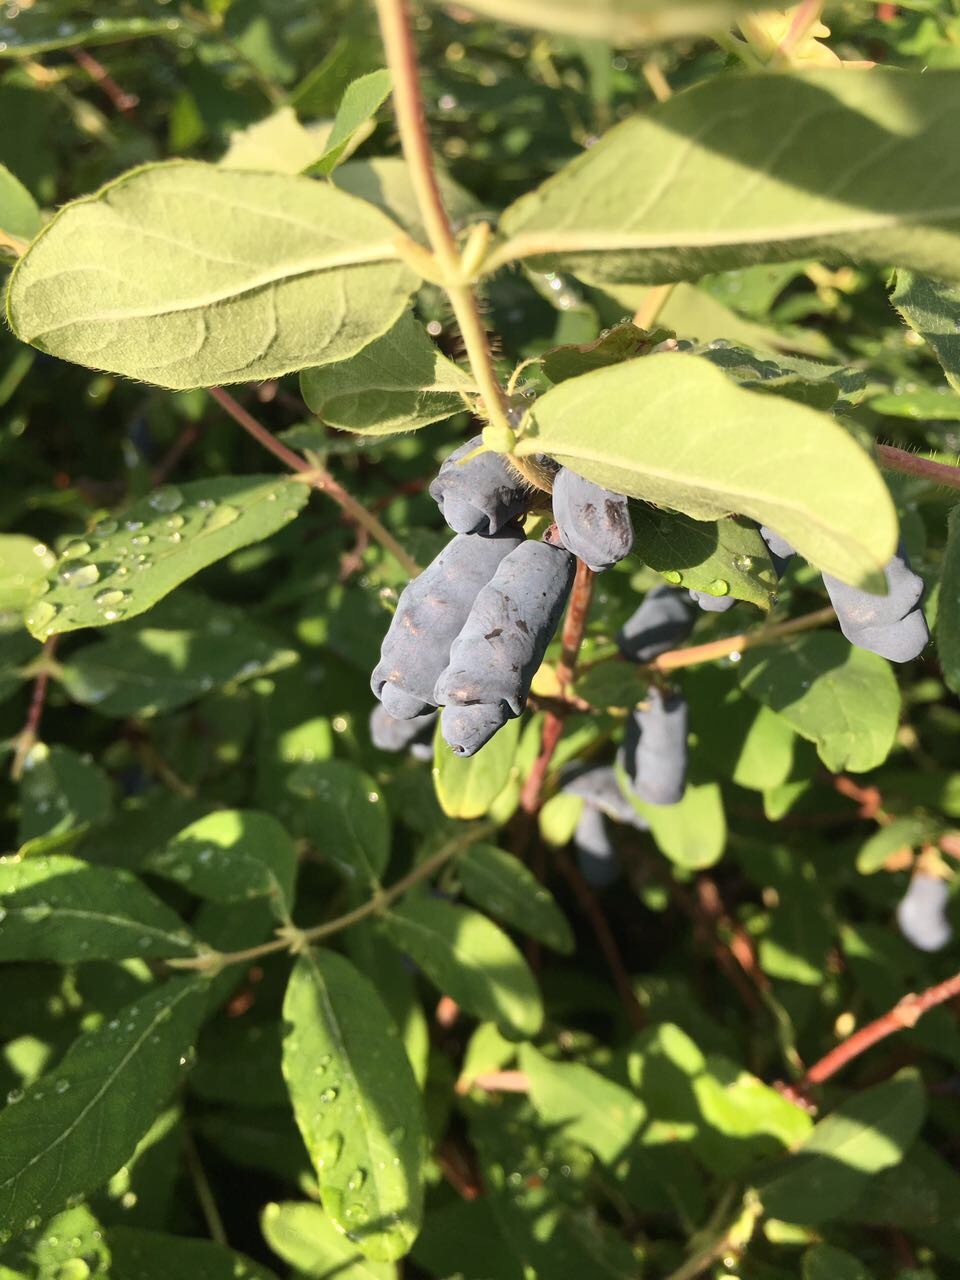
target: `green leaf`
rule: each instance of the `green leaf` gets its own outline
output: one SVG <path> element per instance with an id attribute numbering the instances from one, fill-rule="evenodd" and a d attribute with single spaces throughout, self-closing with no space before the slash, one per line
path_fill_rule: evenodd
<path id="1" fill-rule="evenodd" d="M 378 207 L 416 239 L 427 244 L 428 239 L 422 220 L 418 201 L 405 160 L 399 157 L 379 157 L 368 160 L 352 160 L 338 167 L 331 176 L 332 185 Z M 461 225 L 479 213 L 483 207 L 475 196 L 450 178 L 441 167 L 436 174 L 443 204 L 454 225 Z"/>
<path id="2" fill-rule="evenodd" d="M 347 761 L 331 760 L 301 764 L 292 771 L 288 784 L 289 788 L 306 802 L 297 806 L 297 829 L 307 836 L 323 856 L 332 860 L 349 877 L 361 876 L 371 885 L 377 884 L 387 865 L 391 839 L 389 811 L 380 789 L 370 776 Z"/>
<path id="3" fill-rule="evenodd" d="M 683 797 L 677 805 L 649 805 L 631 792 L 630 785 L 618 763 L 617 770 L 621 787 L 633 806 L 646 820 L 658 848 L 672 863 L 688 869 L 701 869 L 715 864 L 722 856 L 726 845 L 727 829 L 720 787 L 715 783 L 688 783 Z"/>
<path id="4" fill-rule="evenodd" d="M 524 959 L 509 937 L 486 917 L 472 910 L 428 897 L 416 897 L 391 908 L 382 925 L 391 941 L 414 960 L 442 992 L 452 997 L 463 1009 L 483 1020 L 495 1022 L 505 1036 L 518 1040 L 530 1038 L 540 1030 L 543 1012 L 537 984 Z"/>
<path id="5" fill-rule="evenodd" d="M 876 1173 L 898 1164 L 920 1129 L 926 1106 L 924 1088 L 916 1071 L 902 1071 L 890 1080 L 851 1097 L 815 1126 L 806 1140 L 791 1154 L 771 1168 L 758 1187 L 766 1213 L 789 1222 L 814 1223 L 843 1217 L 845 1210 L 857 1200 Z"/>
<path id="6" fill-rule="evenodd" d="M 568 954 L 574 950 L 574 937 L 568 922 L 552 896 L 517 857 L 488 844 L 476 844 L 469 847 L 456 864 L 465 895 L 477 906 L 561 953 Z"/>
<path id="7" fill-rule="evenodd" d="M 267 1203 L 261 1216 L 263 1234 L 273 1251 L 303 1276 L 344 1280 L 395 1280 L 397 1273 L 393 1263 L 372 1261 L 364 1257 L 342 1232 L 336 1228 L 320 1206 L 309 1202 Z"/>
<path id="8" fill-rule="evenodd" d="M 820 1243 L 805 1252 L 802 1263 L 802 1280 L 872 1280 L 872 1273 L 850 1253 L 831 1245 Z"/>
<path id="9" fill-rule="evenodd" d="M 774 878 L 774 866 L 777 871 L 775 886 L 779 902 L 770 914 L 769 927 L 759 940 L 758 955 L 761 968 L 771 977 L 819 988 L 825 980 L 828 951 L 834 940 L 834 924 L 813 864 L 788 851 L 773 849 L 768 856 L 767 884 Z"/>
<path id="10" fill-rule="evenodd" d="M 490 271 L 511 260 L 528 259 L 539 270 L 569 271 L 592 283 L 625 282 L 660 284 L 735 267 L 804 257 L 851 258 L 906 266 L 954 278 L 960 276 L 955 235 L 960 216 L 960 177 L 944 173 L 938 159 L 950 151 L 952 114 L 960 105 L 960 74 L 952 70 L 849 70 L 717 75 L 624 122 L 540 187 L 508 208 L 500 223 L 507 240 L 485 265 Z"/>
<path id="11" fill-rule="evenodd" d="M 19 839 L 21 846 L 30 845 L 30 852 L 41 852 L 41 842 L 46 849 L 55 847 L 60 837 L 79 836 L 86 827 L 107 817 L 111 807 L 111 788 L 107 775 L 88 757 L 80 756 L 69 748 L 36 743 L 26 756 L 20 791 Z"/>
<path id="12" fill-rule="evenodd" d="M 740 346 L 732 346 L 726 343 L 712 343 L 694 349 L 695 353 L 710 361 L 741 385 L 753 390 L 780 395 L 818 409 L 835 409 L 839 402 L 846 406 L 860 402 L 866 385 L 866 376 L 859 370 L 781 354 L 774 356 L 757 354 Z"/>
<path id="13" fill-rule="evenodd" d="M 96 1280 L 107 1280 L 111 1275 L 111 1255 L 99 1222 L 86 1206 L 80 1205 L 58 1214 L 44 1225 L 31 1253 L 37 1268 L 35 1280 L 85 1280 L 89 1276 Z"/>
<path id="14" fill-rule="evenodd" d="M 955 506 L 950 511 L 947 522 L 947 538 L 942 567 L 936 624 L 936 644 L 945 682 L 955 692 L 960 692 L 960 507 Z"/>
<path id="15" fill-rule="evenodd" d="M 444 813 L 453 818 L 472 819 L 484 816 L 509 782 L 520 737 L 521 720 L 513 718 L 484 747 L 471 757 L 462 757 L 454 754 L 443 738 L 438 720 L 434 736 L 433 779 L 437 798 Z"/>
<path id="16" fill-rule="evenodd" d="M 89 537 L 68 544 L 55 572 L 48 577 L 49 590 L 26 611 L 26 627 L 39 639 L 89 626 L 99 627 L 141 614 L 194 574 L 243 547 L 266 538 L 292 520 L 309 498 L 309 487 L 292 479 L 262 476 L 224 477 L 159 488 L 115 519 L 101 522 Z"/>
<path id="17" fill-rule="evenodd" d="M 168 1280 L 174 1275 L 193 1280 L 276 1280 L 275 1274 L 247 1257 L 211 1240 L 177 1237 L 162 1232 L 116 1226 L 109 1229 L 107 1235 L 112 1257 L 111 1280 Z"/>
<path id="18" fill-rule="evenodd" d="M 634 664 L 615 660 L 601 661 L 577 677 L 574 684 L 574 692 L 597 709 L 631 709 L 644 699 L 650 682 L 640 673 Z"/>
<path id="19" fill-rule="evenodd" d="M 284 106 L 264 119 L 231 134 L 229 147 L 218 163 L 223 168 L 294 174 L 302 173 L 318 160 L 325 150 L 333 122 L 326 122 L 313 125 L 308 129 L 302 125 L 292 107 Z"/>
<path id="20" fill-rule="evenodd" d="M 77 1039 L 57 1067 L 27 1089 L 20 1100 L 0 1111 L 0 1218 L 7 1230 L 16 1232 L 30 1219 L 60 1210 L 69 1197 L 96 1189 L 112 1175 L 131 1154 L 177 1083 L 181 1060 L 191 1046 L 204 1010 L 207 984 L 202 980 L 184 977 L 151 989 L 105 1024 Z"/>
<path id="21" fill-rule="evenodd" d="M 302 371 L 301 392 L 308 407 L 328 424 L 339 429 L 376 435 L 385 435 L 414 430 L 465 409 L 464 395 L 477 390 L 470 376 L 439 352 L 413 314 L 406 311 L 388 332 L 345 361 Z"/>
<path id="22" fill-rule="evenodd" d="M 793 764 L 795 736 L 791 727 L 781 716 L 743 696 L 733 669 L 707 664 L 684 672 L 684 692 L 691 707 L 691 721 L 696 731 L 697 747 L 709 760 L 710 766 L 742 787 L 764 792 L 787 781 Z"/>
<path id="23" fill-rule="evenodd" d="M 831 417 L 779 397 L 760 396 L 738 386 L 702 357 L 676 353 L 661 353 L 585 375 L 556 386 L 535 402 L 527 417 L 516 452 L 525 456 L 544 452 L 598 484 L 706 522 L 736 511 L 776 530 L 813 564 L 845 581 L 860 582 L 877 573 L 894 553 L 898 535 L 896 513 L 883 480 L 866 451 Z"/>
<path id="24" fill-rule="evenodd" d="M 874 413 L 917 420 L 948 421 L 960 421 L 960 398 L 951 386 L 914 386 L 910 391 L 905 388 L 868 396 L 866 404 Z"/>
<path id="25" fill-rule="evenodd" d="M 31 194 L 5 165 L 0 164 L 0 241 L 3 233 L 25 240 L 31 240 L 40 229 L 41 219 L 39 210 Z"/>
<path id="26" fill-rule="evenodd" d="M 511 25 L 528 26 L 588 39 L 626 45 L 671 39 L 678 36 L 723 29 L 735 11 L 751 6 L 736 0 L 595 0 L 587 7 L 574 0 L 471 0 L 470 11 L 505 21 Z"/>
<path id="27" fill-rule="evenodd" d="M 67 964 L 82 961 L 123 959 L 130 957 L 150 958 L 185 957 L 197 950 L 180 918 L 126 870 L 93 866 L 66 855 L 36 856 L 21 859 L 0 858 L 0 960 L 39 960 Z"/>
<path id="28" fill-rule="evenodd" d="M 529 1080 L 529 1094 L 534 1107 L 546 1126 L 557 1129 L 594 1152 L 605 1165 L 611 1165 L 633 1144 L 647 1114 L 644 1106 L 629 1090 L 581 1063 L 559 1063 L 547 1058 L 529 1043 L 520 1048 L 519 1063 Z"/>
<path id="29" fill-rule="evenodd" d="M 897 818 L 879 829 L 863 843 L 857 855 L 856 866 L 858 873 L 868 875 L 881 870 L 888 859 L 894 854 L 904 849 L 916 849 L 927 843 L 935 842 L 947 827 L 944 821 L 928 815 L 914 815 Z"/>
<path id="30" fill-rule="evenodd" d="M 339 105 L 325 149 L 319 160 L 312 165 L 310 172 L 318 176 L 329 175 L 337 165 L 358 133 L 366 127 L 391 92 L 392 78 L 389 71 L 382 69 L 363 75 L 348 86 Z"/>
<path id="31" fill-rule="evenodd" d="M 942 367 L 948 382 L 954 390 L 960 391 L 960 294 L 957 286 L 905 270 L 896 272 L 891 301 L 906 323 L 928 343 Z M 924 401 L 922 416 L 937 417 L 936 413 L 925 412 L 931 406 Z M 952 398 L 947 402 L 953 409 L 952 417 L 957 416 L 957 401 Z M 890 412 L 890 407 L 880 407 L 877 412 Z"/>
<path id="32" fill-rule="evenodd" d="M 297 865 L 297 852 L 292 838 L 277 819 L 270 814 L 251 810 L 220 810 L 196 821 L 181 831 L 162 849 L 151 854 L 143 864 L 145 870 L 171 878 L 199 896 L 221 902 L 236 902 L 264 896 L 271 899 L 271 906 L 278 918 L 287 920 L 292 909 Z"/>
<path id="33" fill-rule="evenodd" d="M 374 986 L 337 953 L 308 951 L 297 959 L 288 987 L 283 1012 L 288 1028 L 284 1042 L 283 1067 L 298 1124 L 316 1170 L 324 1212 L 363 1254 L 377 1261 L 392 1261 L 407 1252 L 419 1228 L 422 1206 L 423 1123 L 420 1099 L 408 1060 L 393 1023 Z"/>
<path id="34" fill-rule="evenodd" d="M 799 735 L 815 744 L 822 762 L 833 772 L 869 770 L 884 762 L 894 743 L 900 708 L 900 689 L 887 661 L 852 645 L 835 631 L 798 635 L 774 646 L 747 651 L 738 668 L 742 686 L 747 693 L 785 718 Z"/>
<path id="35" fill-rule="evenodd" d="M 588 343 L 564 345 L 547 351 L 541 361 L 542 372 L 552 383 L 557 384 L 595 369 L 621 363 L 647 353 L 656 345 L 672 334 L 662 329 L 649 334 L 629 320 L 607 330 L 598 338 Z"/>
<path id="36" fill-rule="evenodd" d="M 632 510 L 636 552 L 645 563 L 671 581 L 687 588 L 717 595 L 731 595 L 768 611 L 777 594 L 777 581 L 767 548 L 756 527 L 730 519 L 704 522 L 642 504 Z"/>
<path id="37" fill-rule="evenodd" d="M 326 184 L 284 174 L 265 175 L 190 162 L 172 162 L 134 170 L 93 195 L 66 205 L 50 222 L 12 272 L 7 301 L 9 323 L 20 339 L 66 360 L 176 389 L 262 379 L 346 358 L 386 331 L 401 314 L 418 278 L 398 259 L 393 243 L 399 229 L 376 210 Z"/>
<path id="38" fill-rule="evenodd" d="M 102 13 L 99 5 L 96 18 L 85 16 L 62 22 L 53 6 L 39 4 L 35 10 L 27 8 L 18 11 L 15 20 L 0 23 L 0 59 L 29 59 L 45 53 L 81 46 L 89 47 L 149 37 L 176 38 L 183 30 L 182 20 L 174 14 L 154 13 L 149 16 L 128 16 L 121 13 Z"/>
<path id="39" fill-rule="evenodd" d="M 32 598 L 35 589 L 55 565 L 56 557 L 45 545 L 30 537 L 18 534 L 0 535 L 0 609 L 22 610 Z"/>

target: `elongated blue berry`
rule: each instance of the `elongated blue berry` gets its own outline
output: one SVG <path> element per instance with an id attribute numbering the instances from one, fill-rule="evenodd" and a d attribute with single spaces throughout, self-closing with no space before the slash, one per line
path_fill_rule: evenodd
<path id="1" fill-rule="evenodd" d="M 854 644 L 895 662 L 905 662 L 917 657 L 928 641 L 929 634 L 920 606 L 924 586 L 922 578 L 911 569 L 902 544 L 884 570 L 888 591 L 887 595 L 880 596 L 846 584 L 827 574 L 823 574 L 823 581 L 836 613 L 842 633 Z"/>
<path id="2" fill-rule="evenodd" d="M 369 721 L 369 727 L 372 744 L 379 750 L 387 752 L 401 752 L 413 744 L 416 739 L 429 732 L 436 718 L 436 712 L 432 711 L 409 718 L 397 718 L 391 715 L 381 703 L 372 710 Z"/>
<path id="3" fill-rule="evenodd" d="M 616 770 L 611 766 L 599 766 L 579 773 L 561 786 L 561 790 L 565 793 L 582 797 L 587 806 L 598 810 L 616 822 L 630 825 L 646 831 L 648 824 L 623 793 L 618 782 Z"/>
<path id="4" fill-rule="evenodd" d="M 481 435 L 473 437 L 447 457 L 429 488 L 447 524 L 458 533 L 474 533 L 486 536 L 494 534 L 527 511 L 535 495 L 504 455 L 486 451 L 465 462 L 460 461 L 483 444 Z"/>
<path id="5" fill-rule="evenodd" d="M 663 692 L 654 686 L 648 690 L 646 705 L 635 710 L 628 721 L 623 748 L 624 767 L 634 792 L 641 800 L 654 805 L 671 805 L 679 802 L 685 791 L 688 753 L 688 712 L 686 700 L 679 692 Z"/>
<path id="6" fill-rule="evenodd" d="M 585 881 L 593 888 L 604 888 L 615 882 L 620 874 L 620 868 L 611 839 L 604 814 L 598 809 L 585 805 L 575 830 L 572 841 L 576 850 L 578 867 Z"/>
<path id="7" fill-rule="evenodd" d="M 381 648 L 381 657 L 371 677 L 371 687 L 391 717 L 410 720 L 437 705 L 432 697 L 437 678 L 449 663 L 451 645 L 466 621 L 478 593 L 492 579 L 503 560 L 523 543 L 523 532 L 514 524 L 492 537 L 457 535 L 422 573 L 405 587 Z"/>
<path id="8" fill-rule="evenodd" d="M 554 479 L 552 496 L 553 514 L 563 546 L 595 572 L 601 572 L 612 567 L 628 554 L 633 546 L 634 532 L 630 518 L 628 501 L 625 496 L 603 488 L 565 468 L 561 468 Z"/>
<path id="9" fill-rule="evenodd" d="M 623 657 L 638 663 L 650 662 L 662 653 L 676 647 L 687 639 L 696 621 L 696 615 L 687 593 L 663 584 L 648 591 L 639 607 L 618 632 L 617 643 Z"/>
<path id="10" fill-rule="evenodd" d="M 907 891 L 897 908 L 897 922 L 904 937 L 920 950 L 933 952 L 944 947 L 952 939 L 953 931 L 944 911 L 949 898 L 949 886 L 942 878 L 920 872 L 913 876 Z"/>

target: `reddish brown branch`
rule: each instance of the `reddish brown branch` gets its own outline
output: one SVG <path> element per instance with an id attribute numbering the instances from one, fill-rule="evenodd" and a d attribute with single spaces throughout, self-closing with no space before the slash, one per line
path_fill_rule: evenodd
<path id="1" fill-rule="evenodd" d="M 796 1086 L 788 1087 L 788 1092 L 797 1094 L 801 1098 L 811 1088 L 822 1084 L 878 1042 L 905 1029 L 912 1028 L 923 1015 L 931 1009 L 960 996 L 960 972 L 952 977 L 918 994 L 911 993 L 903 997 L 886 1013 L 855 1032 L 809 1068 Z"/>
<path id="2" fill-rule="evenodd" d="M 57 634 L 47 639 L 41 652 L 41 668 L 35 682 L 25 723 L 15 741 L 14 755 L 11 767 L 11 777 L 15 782 L 21 777 L 27 756 L 38 739 L 39 728 L 45 705 L 50 675 L 50 664 L 53 660 L 59 639 Z"/>
<path id="3" fill-rule="evenodd" d="M 889 445 L 878 445 L 877 450 L 879 463 L 883 468 L 927 480 L 933 483 L 954 488 L 960 488 L 960 467 L 937 462 Z"/>
<path id="4" fill-rule="evenodd" d="M 109 74 L 102 64 L 83 48 L 70 50 L 71 56 L 97 86 L 102 89 L 115 108 L 128 119 L 133 120 L 140 100 L 138 95 L 125 91 Z"/>
<path id="5" fill-rule="evenodd" d="M 831 775 L 832 785 L 838 793 L 854 801 L 860 806 L 858 816 L 868 820 L 878 820 L 883 808 L 883 798 L 878 788 L 874 786 L 866 787 L 860 785 L 850 778 L 843 775 Z"/>
<path id="6" fill-rule="evenodd" d="M 665 870 L 663 877 L 675 902 L 694 924 L 694 938 L 701 947 L 712 952 L 718 966 L 750 1010 L 756 1012 L 763 1004 L 758 992 L 763 989 L 761 982 L 757 981 L 757 975 L 766 982 L 754 959 L 751 945 L 750 958 L 744 967 L 745 953 L 735 954 L 719 934 L 718 927 L 723 921 L 729 924 L 729 918 L 716 904 L 720 897 L 714 884 L 712 892 L 703 890 L 699 879 L 696 894 L 691 894 Z"/>

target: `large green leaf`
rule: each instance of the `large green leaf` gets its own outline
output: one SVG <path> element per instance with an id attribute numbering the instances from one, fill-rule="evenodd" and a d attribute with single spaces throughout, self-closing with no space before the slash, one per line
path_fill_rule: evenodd
<path id="1" fill-rule="evenodd" d="M 872 1280 L 872 1273 L 856 1258 L 846 1251 L 824 1243 L 818 1243 L 804 1254 L 802 1268 L 802 1280 Z M 899 1276 L 904 1280 L 907 1273 L 900 1271 Z"/>
<path id="2" fill-rule="evenodd" d="M 465 407 L 464 395 L 476 389 L 469 375 L 440 353 L 413 315 L 406 311 L 388 332 L 345 361 L 304 370 L 301 376 L 301 392 L 308 407 L 329 425 L 346 430 L 381 435 L 413 430 L 450 416 Z"/>
<path id="3" fill-rule="evenodd" d="M 386 868 L 389 857 L 391 840 L 390 817 L 381 790 L 370 776 L 349 762 L 337 760 L 301 763 L 290 774 L 288 786 L 301 799 L 294 810 L 297 831 L 303 833 L 323 856 L 339 866 L 349 878 L 359 874 L 368 884 L 376 884 Z"/>
<path id="4" fill-rule="evenodd" d="M 906 270 L 898 270 L 890 300 L 906 322 L 925 339 L 938 359 L 951 386 L 960 392 L 960 287 Z M 920 417 L 956 417 L 960 414 L 956 398 L 951 396 L 944 407 L 942 396 L 939 407 L 934 397 L 939 393 L 928 388 L 927 398 L 919 403 Z M 882 404 L 877 411 L 891 413 L 891 408 Z M 907 408 L 907 416 L 914 416 Z M 877 407 L 876 399 L 871 404 Z"/>
<path id="5" fill-rule="evenodd" d="M 574 937 L 569 924 L 549 891 L 542 886 L 531 872 L 517 857 L 491 845 L 481 843 L 470 846 L 458 861 L 457 868 L 465 894 L 479 907 L 559 952 L 569 954 L 574 948 Z"/>
<path id="6" fill-rule="evenodd" d="M 777 581 L 767 548 L 756 527 L 730 519 L 704 522 L 644 505 L 632 511 L 636 552 L 643 561 L 670 581 L 688 588 L 749 601 L 764 610 L 769 609 L 777 591 Z"/>
<path id="7" fill-rule="evenodd" d="M 594 1151 L 605 1165 L 611 1165 L 632 1145 L 646 1117 L 646 1108 L 628 1089 L 582 1063 L 564 1063 L 550 1060 L 528 1043 L 521 1047 L 519 1058 L 521 1068 L 528 1077 L 530 1098 L 541 1119 L 551 1130 L 555 1128 Z"/>
<path id="8" fill-rule="evenodd" d="M 418 282 L 414 273 L 397 259 L 394 241 L 399 229 L 377 210 L 325 184 L 292 175 L 254 173 L 191 162 L 173 162 L 135 170 L 94 194 L 62 208 L 13 271 L 8 294 L 8 319 L 18 338 L 64 359 L 176 389 L 266 378 L 349 357 L 391 327 Z"/>
<path id="9" fill-rule="evenodd" d="M 373 157 L 368 160 L 351 160 L 337 168 L 330 177 L 336 187 L 376 206 L 404 228 L 414 238 L 426 244 L 428 238 L 424 228 L 418 199 L 410 178 L 409 168 L 402 156 Z M 481 211 L 482 206 L 475 196 L 450 178 L 443 169 L 438 167 L 437 179 L 444 207 L 453 222 L 460 225 Z"/>
<path id="10" fill-rule="evenodd" d="M 621 786 L 633 806 L 645 819 L 660 851 L 676 865 L 690 869 L 699 869 L 714 865 L 722 856 L 726 845 L 727 829 L 721 789 L 715 782 L 688 783 L 682 799 L 675 805 L 654 805 L 646 803 L 633 794 L 628 781 L 618 765 Z"/>
<path id="11" fill-rule="evenodd" d="M 297 1202 L 271 1203 L 265 1206 L 261 1218 L 263 1233 L 272 1249 L 303 1276 L 341 1280 L 395 1280 L 397 1272 L 393 1262 L 368 1260 L 334 1224 L 319 1205 L 305 1201 Z"/>
<path id="12" fill-rule="evenodd" d="M 749 0 L 678 0 L 594 0 L 586 6 L 578 0 L 471 0 L 470 11 L 505 21 L 511 25 L 522 25 L 589 39 L 627 45 L 668 39 L 683 35 L 724 29 L 735 10 L 749 7 Z"/>
<path id="13" fill-rule="evenodd" d="M 316 175 L 327 175 L 333 171 L 356 138 L 365 128 L 369 131 L 371 119 L 390 93 L 392 79 L 389 71 L 380 69 L 360 77 L 348 86 L 339 105 L 323 154 L 311 167 L 310 172 Z"/>
<path id="14" fill-rule="evenodd" d="M 110 1280 L 169 1280 L 173 1275 L 192 1280 L 276 1280 L 275 1274 L 249 1258 L 221 1244 L 209 1240 L 171 1236 L 163 1232 L 119 1226 L 110 1229 L 107 1234 L 112 1260 Z"/>
<path id="15" fill-rule="evenodd" d="M 183 21 L 175 14 L 159 12 L 151 5 L 152 13 L 135 16 L 123 12 L 103 13 L 103 6 L 97 7 L 98 17 L 85 16 L 68 21 L 61 21 L 65 10 L 59 6 L 36 5 L 36 12 L 29 6 L 16 11 L 15 20 L 0 23 L 0 59 L 31 58 L 44 53 L 80 46 L 96 46 L 135 39 L 161 36 L 174 40 L 183 30 Z"/>
<path id="16" fill-rule="evenodd" d="M 130 1155 L 176 1085 L 182 1059 L 192 1045 L 205 1005 L 206 981 L 184 977 L 152 989 L 100 1027 L 79 1037 L 53 1071 L 43 1076 L 0 1113 L 0 1220 L 7 1231 L 19 1231 L 27 1221 L 60 1210 L 69 1197 L 97 1189 Z"/>
<path id="17" fill-rule="evenodd" d="M 942 157 L 951 153 L 954 115 L 960 108 L 960 73 L 953 70 L 870 70 L 809 70 L 799 74 L 735 74 L 713 77 L 613 129 L 595 146 L 505 211 L 501 225 L 507 240 L 489 260 L 490 269 L 522 257 L 541 269 L 570 271 L 594 283 L 690 281 L 709 271 L 809 256 L 890 262 L 954 279 L 960 278 L 960 176 L 943 167 Z"/>
<path id="18" fill-rule="evenodd" d="M 231 477 L 227 476 L 159 488 L 118 517 L 99 522 L 88 537 L 68 543 L 54 572 L 48 577 L 49 589 L 29 606 L 24 618 L 31 633 L 39 639 L 85 627 L 101 627 L 144 612 L 194 574 L 244 546 L 265 539 L 292 520 L 309 497 L 309 487 L 292 479 L 262 476 Z"/>
<path id="19" fill-rule="evenodd" d="M 949 513 L 947 528 L 947 538 L 941 572 L 941 586 L 938 598 L 936 625 L 936 644 L 945 682 L 955 692 L 960 692 L 960 507 L 955 506 Z"/>
<path id="20" fill-rule="evenodd" d="M 144 869 L 173 879 L 199 896 L 222 902 L 236 902 L 258 897 L 269 897 L 273 911 L 282 919 L 288 918 L 293 904 L 293 890 L 297 864 L 297 853 L 293 840 L 278 820 L 270 814 L 251 810 L 218 810 L 200 819 L 179 832 L 164 848 L 153 853 L 143 863 Z"/>
<path id="21" fill-rule="evenodd" d="M 407 1252 L 419 1229 L 422 1205 L 423 1122 L 420 1098 L 407 1056 L 389 1015 L 373 985 L 347 961 L 335 953 L 308 951 L 298 959 L 288 986 L 283 1010 L 288 1029 L 284 1042 L 283 1067 L 298 1124 L 316 1170 L 324 1211 L 364 1254 L 378 1261 L 392 1261 Z"/>
<path id="22" fill-rule="evenodd" d="M 808 1137 L 788 1156 L 774 1165 L 758 1186 L 766 1213 L 790 1222 L 820 1222 L 843 1216 L 846 1209 L 862 1195 L 874 1175 L 899 1163 L 921 1126 L 926 1106 L 923 1086 L 916 1072 L 904 1071 L 890 1080 L 853 1096 L 815 1126 Z"/>
<path id="23" fill-rule="evenodd" d="M 20 819 L 17 833 L 22 848 L 29 845 L 29 853 L 49 851 L 73 835 L 78 836 L 89 825 L 107 818 L 111 807 L 111 787 L 108 777 L 97 764 L 67 747 L 56 745 L 50 748 L 38 741 L 26 756 L 20 790 Z"/>
<path id="24" fill-rule="evenodd" d="M 702 357 L 665 352 L 590 373 L 550 389 L 529 411 L 517 450 L 522 456 L 545 453 L 603 486 L 706 521 L 739 511 L 776 530 L 810 561 L 843 580 L 859 584 L 878 572 L 894 553 L 898 536 L 896 513 L 882 477 L 868 455 L 833 418 L 781 397 L 760 395 L 739 386 Z"/>
<path id="25" fill-rule="evenodd" d="M 851 645 L 836 632 L 802 634 L 779 644 L 748 651 L 738 668 L 742 686 L 749 694 L 785 718 L 798 734 L 815 744 L 821 759 L 829 770 L 863 772 L 884 762 L 894 743 L 900 708 L 900 689 L 886 660 Z"/>
<path id="26" fill-rule="evenodd" d="M 39 231 L 41 223 L 40 213 L 31 194 L 7 167 L 0 163 L 0 244 L 2 244 L 2 233 L 29 240 Z"/>
<path id="27" fill-rule="evenodd" d="M 437 798 L 443 811 L 450 817 L 464 819 L 480 818 L 486 814 L 509 782 L 520 737 L 521 721 L 513 718 L 488 743 L 471 757 L 455 755 L 443 738 L 439 720 L 434 735 L 434 754 L 433 777 Z"/>
<path id="28" fill-rule="evenodd" d="M 41 960 L 62 963 L 108 959 L 184 957 L 197 949 L 179 917 L 151 893 L 128 871 L 91 865 L 64 855 L 35 856 L 24 859 L 0 858 L 0 960 Z"/>
<path id="29" fill-rule="evenodd" d="M 482 914 L 429 897 L 415 897 L 392 908 L 382 923 L 390 940 L 417 963 L 437 986 L 472 1015 L 494 1022 L 508 1038 L 520 1040 L 534 1036 L 541 1026 L 543 1014 L 538 987 L 522 956 L 508 936 Z"/>

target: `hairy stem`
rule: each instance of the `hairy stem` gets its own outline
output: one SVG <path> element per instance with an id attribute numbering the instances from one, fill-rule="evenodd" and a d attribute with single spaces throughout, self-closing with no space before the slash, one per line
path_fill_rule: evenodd
<path id="1" fill-rule="evenodd" d="M 370 916 L 383 913 L 390 904 L 418 883 L 431 877 L 454 856 L 465 848 L 490 836 L 496 829 L 496 824 L 490 822 L 475 825 L 446 842 L 437 852 L 419 864 L 390 887 L 376 892 L 367 902 L 333 919 L 303 930 L 285 926 L 272 941 L 234 952 L 209 951 L 195 957 L 167 960 L 168 966 L 179 969 L 218 971 L 226 966 L 243 963 L 283 951 L 297 951 L 333 935 Z"/>
<path id="2" fill-rule="evenodd" d="M 417 563 L 369 509 L 350 495 L 325 468 L 311 464 L 280 441 L 229 394 L 220 387 L 211 387 L 208 393 L 243 429 L 287 467 L 299 475 L 314 488 L 326 494 L 334 500 L 347 518 L 362 528 L 392 556 L 408 575 L 416 576 L 421 569 Z"/>
<path id="3" fill-rule="evenodd" d="M 960 489 L 960 467 L 935 461 L 896 447 L 882 444 L 877 446 L 879 465 L 885 469 L 921 478 L 936 484 Z"/>
<path id="4" fill-rule="evenodd" d="M 375 0 L 387 64 L 393 79 L 393 99 L 401 145 L 411 182 L 430 245 L 444 277 L 444 283 L 463 341 L 470 368 L 479 389 L 486 413 L 491 423 L 508 428 L 505 394 L 498 381 L 488 340 L 472 286 L 463 280 L 461 258 L 439 190 L 426 128 L 418 67 L 406 0 Z"/>
<path id="5" fill-rule="evenodd" d="M 27 716 L 24 726 L 14 741 L 14 754 L 10 772 L 11 779 L 15 782 L 21 778 L 27 756 L 37 741 L 40 723 L 45 705 L 50 676 L 54 668 L 53 660 L 59 638 L 56 634 L 45 642 L 40 659 L 40 666 L 32 694 Z"/>

